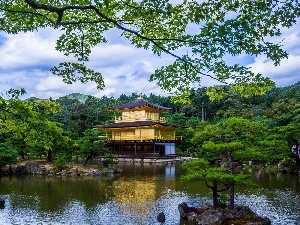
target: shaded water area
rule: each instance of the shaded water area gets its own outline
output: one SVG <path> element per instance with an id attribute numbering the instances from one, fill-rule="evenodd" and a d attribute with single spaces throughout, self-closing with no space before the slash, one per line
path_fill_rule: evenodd
<path id="1" fill-rule="evenodd" d="M 182 173 L 181 165 L 145 164 L 128 164 L 117 166 L 123 169 L 123 173 L 106 177 L 56 177 L 42 176 L 2 177 L 0 181 L 0 197 L 6 201 L 5 209 L 0 209 L 0 224 L 111 224 L 160 224 L 156 218 L 159 212 L 164 212 L 166 219 L 165 224 L 189 224 L 187 221 L 180 219 L 177 205 L 183 202 L 187 202 L 189 206 L 197 207 L 205 203 L 212 203 L 208 197 L 209 191 L 201 182 L 186 183 L 179 180 Z M 300 224 L 300 178 L 294 175 L 280 174 L 269 174 L 257 171 L 252 173 L 254 182 L 259 184 L 260 188 L 238 188 L 236 199 L 238 204 L 245 204 L 260 215 L 269 217 L 273 224 L 284 224 L 288 225 L 295 224 Z"/>

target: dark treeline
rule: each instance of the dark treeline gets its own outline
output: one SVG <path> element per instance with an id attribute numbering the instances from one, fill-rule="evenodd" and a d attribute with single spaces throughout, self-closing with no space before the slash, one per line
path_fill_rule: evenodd
<path id="1" fill-rule="evenodd" d="M 100 133 L 91 129 L 93 125 L 111 123 L 117 115 L 109 111 L 109 107 L 129 102 L 137 98 L 139 94 L 133 93 L 127 96 L 123 94 L 117 98 L 104 96 L 100 98 L 88 95 L 73 93 L 55 100 L 51 99 L 44 100 L 36 98 L 31 98 L 24 101 L 13 95 L 7 100 L 1 98 L 1 107 L 0 150 L 1 166 L 12 162 L 14 157 L 18 155 L 20 159 L 39 159 L 56 160 L 57 164 L 83 157 L 91 157 L 108 152 L 101 141 L 95 142 Z M 243 118 L 252 121 L 258 121 L 264 124 L 266 128 L 265 134 L 260 134 L 265 142 L 263 148 L 268 151 L 268 158 L 262 161 L 268 163 L 275 163 L 292 156 L 290 148 L 294 145 L 298 146 L 299 131 L 300 89 L 300 81 L 292 86 L 275 88 L 262 96 L 254 96 L 247 98 L 243 98 L 237 95 L 228 96 L 220 101 L 210 101 L 206 93 L 206 88 L 192 89 L 191 94 L 190 104 L 173 103 L 169 97 L 155 95 L 143 96 L 145 100 L 167 107 L 172 108 L 172 112 L 163 113 L 167 123 L 190 127 L 184 130 L 179 130 L 177 135 L 183 136 L 183 141 L 177 145 L 177 154 L 184 155 L 200 155 L 209 158 L 209 154 L 201 148 L 204 142 L 196 138 L 205 124 L 216 124 L 221 121 L 234 117 Z M 293 155 L 297 159 L 297 154 Z"/>

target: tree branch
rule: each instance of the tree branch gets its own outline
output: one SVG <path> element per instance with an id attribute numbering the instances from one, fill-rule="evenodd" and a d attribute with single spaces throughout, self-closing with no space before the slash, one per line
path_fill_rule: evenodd
<path id="1" fill-rule="evenodd" d="M 164 52 L 185 63 L 186 64 L 190 65 L 198 74 L 209 77 L 222 83 L 227 84 L 227 82 L 219 80 L 218 78 L 213 76 L 209 74 L 204 73 L 199 70 L 189 61 L 188 61 L 172 52 L 164 47 L 157 43 L 158 40 L 165 40 L 163 39 L 156 39 L 147 37 L 134 30 L 125 27 L 121 25 L 118 21 L 111 18 L 107 16 L 99 10 L 99 9 L 92 5 L 84 6 L 69 6 L 61 7 L 61 8 L 45 4 L 40 4 L 33 0 L 24 0 L 28 5 L 34 9 L 41 9 L 52 12 L 56 13 L 58 16 L 58 18 L 56 22 L 56 25 L 62 25 L 62 19 L 63 15 L 66 10 L 82 10 L 80 11 L 88 10 L 92 10 L 100 17 L 111 23 L 116 27 L 119 29 L 132 34 L 144 40 L 148 41 L 158 48 Z M 187 40 L 175 39 L 165 39 L 166 41 L 169 40 L 177 41 L 182 40 L 180 41 L 189 43 L 188 42 Z"/>

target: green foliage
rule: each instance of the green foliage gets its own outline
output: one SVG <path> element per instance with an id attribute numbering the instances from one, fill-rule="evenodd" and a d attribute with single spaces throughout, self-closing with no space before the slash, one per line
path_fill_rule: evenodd
<path id="1" fill-rule="evenodd" d="M 64 133 L 62 128 L 59 127 L 57 123 L 52 122 L 49 120 L 54 114 L 58 113 L 61 109 L 60 105 L 52 101 L 35 99 L 24 100 L 20 100 L 18 95 L 13 95 L 8 99 L 0 98 L 0 136 L 7 142 L 9 141 L 13 147 L 17 150 L 24 160 L 25 155 L 32 156 L 34 158 L 48 155 L 48 160 L 53 157 L 54 151 L 58 146 L 63 147 L 69 146 L 70 140 Z"/>
<path id="2" fill-rule="evenodd" d="M 219 192 L 224 192 L 230 188 L 234 185 L 253 185 L 251 181 L 251 176 L 242 174 L 233 174 L 228 171 L 228 168 L 222 167 L 218 167 L 210 165 L 210 163 L 204 159 L 199 158 L 195 160 L 190 161 L 183 164 L 183 169 L 185 170 L 185 174 L 180 178 L 184 181 L 189 181 L 187 182 L 196 181 L 202 181 L 206 183 L 206 187 L 210 188 L 213 193 L 213 203 L 215 207 L 220 206 L 219 203 L 223 204 L 224 200 L 221 201 L 220 197 Z"/>
<path id="3" fill-rule="evenodd" d="M 213 153 L 214 158 L 218 158 L 225 162 L 224 167 L 213 167 L 213 170 L 219 170 L 223 169 L 221 176 L 222 178 L 217 177 L 219 171 L 212 171 L 212 169 L 207 169 L 206 173 L 213 177 L 215 180 L 211 181 L 208 175 L 204 178 L 207 179 L 211 182 L 215 182 L 215 185 L 206 185 L 216 192 L 216 183 L 220 183 L 231 189 L 230 190 L 229 208 L 234 209 L 234 196 L 235 194 L 234 185 L 242 185 L 249 184 L 249 177 L 241 174 L 235 174 L 234 169 L 237 165 L 235 162 L 240 162 L 246 159 L 256 158 L 262 154 L 255 148 L 256 144 L 260 139 L 259 135 L 263 134 L 265 127 L 262 123 L 249 120 L 238 117 L 233 117 L 214 124 L 202 123 L 200 129 L 198 128 L 193 139 L 194 143 L 199 144 L 202 149 Z M 214 197 L 214 205 L 217 205 L 217 194 L 213 193 Z M 189 173 L 193 176 L 199 176 L 199 174 Z M 197 169 L 192 167 L 192 170 Z"/>
<path id="4" fill-rule="evenodd" d="M 180 126 L 185 126 L 187 118 L 183 113 L 178 113 L 172 114 L 168 113 L 167 115 L 166 113 L 166 121 L 168 124 L 172 124 Z"/>
<path id="5" fill-rule="evenodd" d="M 105 168 L 109 168 L 114 166 L 114 165 L 118 164 L 119 161 L 115 158 L 115 155 L 111 154 L 106 154 L 106 155 L 103 161 L 102 160 L 102 164 Z"/>
<path id="6" fill-rule="evenodd" d="M 84 155 L 90 152 L 91 151 L 97 151 L 98 149 L 101 145 L 102 144 L 98 137 L 100 135 L 100 131 L 92 129 L 88 129 L 84 131 L 84 136 L 78 140 L 78 144 L 80 148 L 81 153 L 85 154 Z"/>
<path id="7" fill-rule="evenodd" d="M 68 157 L 66 155 L 62 154 L 56 154 L 56 157 L 53 163 L 56 168 L 60 170 L 62 170 L 66 168 L 67 166 Z"/>
<path id="8" fill-rule="evenodd" d="M 71 94 L 60 98 L 55 101 L 62 106 L 62 111 L 53 117 L 54 120 L 58 121 L 63 124 L 63 128 L 69 132 L 70 137 L 74 139 L 78 139 L 83 136 L 83 132 L 94 125 L 112 122 L 113 115 L 108 108 L 116 104 L 116 99 L 112 98 L 114 97 L 109 98 L 105 96 L 98 98 L 88 95 L 77 94 Z"/>
<path id="9" fill-rule="evenodd" d="M 64 82 L 70 84 L 75 83 L 73 82 L 79 81 L 82 83 L 86 83 L 89 81 L 95 81 L 97 84 L 97 88 L 99 89 L 103 89 L 104 87 L 104 83 L 102 75 L 99 73 L 87 68 L 85 65 L 78 63 L 66 62 L 62 62 L 64 63 L 60 63 L 58 67 L 53 67 L 51 70 L 54 75 L 60 76 L 62 77 Z M 83 76 L 78 76 L 81 75 Z"/>
<path id="10" fill-rule="evenodd" d="M 218 196 L 218 206 L 222 208 L 225 208 L 228 204 L 228 194 L 224 193 L 220 192 L 222 193 L 218 193 L 217 198 Z M 214 196 L 210 195 L 208 196 L 212 198 Z"/>
<path id="11" fill-rule="evenodd" d="M 292 168 L 295 167 L 295 163 L 292 159 L 288 158 L 284 158 L 283 161 L 282 159 L 278 165 L 280 169 Z"/>
<path id="12" fill-rule="evenodd" d="M 275 130 L 271 130 L 271 134 L 265 136 L 264 140 L 260 141 L 259 144 L 260 151 L 261 155 L 261 157 L 259 157 L 260 163 L 265 163 L 272 164 L 276 163 L 285 158 L 288 158 L 291 153 L 289 146 L 288 148 L 288 143 L 284 136 L 275 133 Z"/>
<path id="13" fill-rule="evenodd" d="M 215 124 L 209 124 L 206 122 L 201 123 L 199 127 L 195 131 L 192 141 L 199 149 L 203 149 L 203 151 L 208 151 L 215 152 L 215 156 L 219 157 L 228 152 L 232 152 L 238 156 L 243 152 L 252 151 L 252 146 L 260 139 L 265 127 L 262 123 L 256 122 L 241 118 L 237 117 L 234 117 L 221 121 Z"/>
<path id="14" fill-rule="evenodd" d="M 230 56 L 235 57 L 242 54 L 257 56 L 263 54 L 277 66 L 283 58 L 287 58 L 287 53 L 282 49 L 282 44 L 275 37 L 272 42 L 264 41 L 266 37 L 280 36 L 282 29 L 290 28 L 296 24 L 299 17 L 299 3 L 295 1 L 250 1 L 240 0 L 232 1 L 228 0 L 212 1 L 184 1 L 177 3 L 168 0 L 160 1 L 153 0 L 97 1 L 78 0 L 56 1 L 16 0 L 16 1 L 0 1 L 0 30 L 9 33 L 32 32 L 46 27 L 60 30 L 61 32 L 56 44 L 56 50 L 61 52 L 68 57 L 74 57 L 77 62 L 63 62 L 51 70 L 56 74 L 62 76 L 65 82 L 71 83 L 77 80 L 85 83 L 89 80 L 96 81 L 98 88 L 103 88 L 103 78 L 100 72 L 87 68 L 84 63 L 88 61 L 93 48 L 98 44 L 107 42 L 106 33 L 117 28 L 121 33 L 120 37 L 127 39 L 133 46 L 151 50 L 155 55 L 160 56 L 167 54 L 174 58 L 174 62 L 158 69 L 150 77 L 150 81 L 156 81 L 158 85 L 168 91 L 175 91 L 182 100 L 186 101 L 190 95 L 189 89 L 190 85 L 198 84 L 204 76 L 225 84 L 230 84 L 231 88 L 227 90 L 217 87 L 208 89 L 208 93 L 211 99 L 219 99 L 229 92 L 233 93 L 237 92 L 246 97 L 253 95 L 262 94 L 274 86 L 274 82 L 258 73 L 254 73 L 243 65 L 226 63 L 226 57 Z M 186 50 L 182 54 L 181 48 Z"/>
<path id="15" fill-rule="evenodd" d="M 184 181 L 204 181 L 208 187 L 214 186 L 213 185 L 213 183 L 216 182 L 223 185 L 221 189 L 224 189 L 224 185 L 226 191 L 230 185 L 235 184 L 242 185 L 246 185 L 251 184 L 250 180 L 251 180 L 249 175 L 239 174 L 231 174 L 229 173 L 227 168 L 225 167 L 218 167 L 212 166 L 209 162 L 204 159 L 200 158 L 194 160 L 192 160 L 183 164 L 183 169 L 184 169 L 186 173 L 180 178 Z"/>
<path id="16" fill-rule="evenodd" d="M 14 148 L 11 144 L 7 143 L 0 143 L 0 170 L 1 172 L 1 167 L 3 167 L 3 166 L 16 163 L 17 161 L 18 152 L 16 148 Z"/>
<path id="17" fill-rule="evenodd" d="M 299 100 L 296 96 L 300 96 L 299 83 L 292 86 L 283 88 L 275 88 L 265 96 L 255 96 L 246 99 L 238 95 L 230 95 L 218 102 L 211 102 L 206 94 L 206 88 L 191 89 L 191 104 L 185 105 L 171 102 L 170 97 L 157 96 L 153 94 L 143 97 L 149 101 L 172 109 L 173 113 L 164 113 L 160 116 L 166 116 L 167 123 L 189 127 L 188 129 L 178 130 L 175 136 L 182 136 L 184 140 L 176 145 L 176 152 L 183 156 L 188 155 L 198 156 L 212 162 L 215 158 L 224 157 L 224 152 L 230 148 L 234 150 L 233 156 L 237 159 L 251 160 L 255 163 L 276 164 L 284 158 L 291 157 L 291 145 L 297 143 L 299 138 Z M 113 122 L 115 115 L 108 110 L 110 107 L 136 99 L 138 95 L 134 93 L 128 96 L 122 95 L 118 98 L 109 98 L 105 96 L 98 98 L 92 96 L 75 93 L 55 100 L 42 100 L 34 97 L 23 101 L 18 98 L 25 90 L 9 90 L 5 98 L 0 97 L 0 141 L 8 143 L 17 150 L 21 159 L 42 159 L 49 155 L 51 159 L 56 159 L 58 154 L 77 156 L 87 156 L 91 151 L 74 141 L 82 138 L 86 130 L 94 125 Z M 99 149 L 95 147 L 94 155 L 106 155 L 105 150 L 103 154 L 100 149 L 104 150 L 102 142 L 96 142 L 92 145 L 100 145 Z M 205 121 L 201 121 L 203 114 Z"/>
<path id="18" fill-rule="evenodd" d="M 186 172 L 186 174 L 182 176 L 181 180 L 186 181 L 205 181 L 210 186 L 212 186 L 212 183 L 216 181 L 219 182 L 226 182 L 230 180 L 228 176 L 227 175 L 228 173 L 226 168 L 222 167 L 212 167 L 206 160 L 199 158 L 200 159 L 192 160 L 183 164 L 183 168 Z"/>
<path id="19" fill-rule="evenodd" d="M 92 129 L 88 129 L 84 132 L 84 136 L 78 140 L 79 152 L 79 156 L 83 156 L 87 158 L 86 159 L 84 163 L 85 166 L 89 160 L 97 156 L 102 155 L 106 156 L 109 152 L 109 151 L 104 145 L 104 141 L 98 138 L 100 137 L 97 137 L 101 135 L 101 131 Z M 107 160 L 111 161 L 109 156 Z"/>

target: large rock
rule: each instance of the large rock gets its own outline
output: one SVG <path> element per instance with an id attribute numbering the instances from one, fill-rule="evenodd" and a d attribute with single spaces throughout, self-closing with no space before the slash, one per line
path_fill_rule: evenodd
<path id="1" fill-rule="evenodd" d="M 15 169 L 15 174 L 46 174 L 47 172 L 46 168 L 38 163 L 36 162 L 30 161 L 22 165 L 17 165 L 17 167 Z"/>
<path id="2" fill-rule="evenodd" d="M 255 213 L 247 206 L 237 206 L 232 210 L 225 208 L 226 209 L 220 208 L 215 208 L 209 205 L 205 205 L 199 208 L 194 208 L 188 207 L 186 203 L 181 203 L 178 207 L 181 218 L 187 218 L 190 223 L 201 225 L 218 225 L 220 224 L 225 225 L 229 225 L 233 224 L 238 225 L 271 225 L 271 221 L 267 218 L 260 217 Z"/>
<path id="3" fill-rule="evenodd" d="M 188 218 L 189 214 L 195 211 L 195 208 L 194 207 L 190 207 L 187 205 L 188 204 L 184 202 L 180 204 L 179 203 L 178 208 L 180 215 L 181 218 Z"/>
<path id="4" fill-rule="evenodd" d="M 1 199 L 0 200 L 0 208 L 4 208 L 5 204 L 5 200 Z"/>
<path id="5" fill-rule="evenodd" d="M 166 215 L 162 212 L 160 213 L 159 213 L 157 217 L 157 221 L 161 223 L 164 223 L 166 219 L 165 216 Z"/>
<path id="6" fill-rule="evenodd" d="M 194 210 L 196 211 L 189 213 L 188 218 L 188 220 L 196 224 L 206 225 L 219 224 L 219 221 L 223 221 L 224 220 L 224 216 L 221 209 L 219 208 L 216 209 L 208 205 L 205 205 L 202 207 Z"/>

